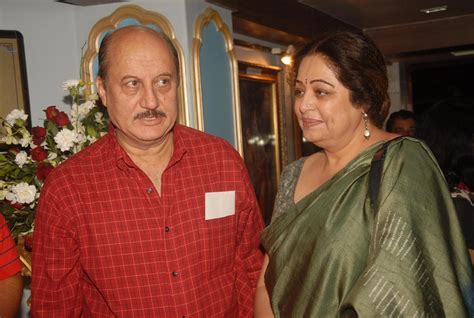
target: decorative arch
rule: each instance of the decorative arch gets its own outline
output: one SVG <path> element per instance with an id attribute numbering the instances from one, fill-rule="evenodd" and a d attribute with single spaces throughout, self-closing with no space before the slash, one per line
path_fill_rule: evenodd
<path id="1" fill-rule="evenodd" d="M 225 107 L 225 105 L 212 105 L 213 100 L 210 99 L 203 101 L 208 94 L 220 94 L 219 89 L 215 87 L 209 88 L 207 92 L 202 90 L 207 88 L 203 87 L 203 64 L 201 52 L 203 48 L 206 44 L 205 40 L 205 31 L 214 32 L 221 35 L 223 41 L 222 46 L 228 58 L 228 66 L 229 73 L 221 72 L 215 72 L 211 75 L 219 80 L 218 76 L 224 76 L 221 81 L 215 80 L 220 83 L 228 83 L 230 89 L 229 104 L 232 105 L 232 120 L 229 124 L 233 125 L 233 136 L 234 146 L 243 157 L 243 149 L 241 128 L 241 124 L 239 92 L 238 67 L 233 45 L 233 39 L 229 30 L 217 11 L 211 8 L 207 8 L 197 19 L 195 24 L 192 48 L 192 62 L 194 74 L 194 108 L 196 116 L 196 127 L 200 130 L 210 130 L 205 126 L 206 118 L 204 106 L 215 110 L 219 107 Z M 208 73 L 209 65 L 205 65 L 204 71 Z M 229 123 L 224 122 L 218 124 L 225 125 Z M 218 53 L 217 49 L 211 52 Z M 211 28 L 212 23 L 216 28 Z"/>
<path id="2" fill-rule="evenodd" d="M 101 42 L 106 35 L 112 31 L 119 28 L 130 25 L 143 25 L 162 32 L 169 37 L 178 54 L 180 77 L 180 84 L 178 90 L 178 97 L 179 101 L 178 110 L 178 123 L 189 125 L 189 116 L 187 108 L 186 76 L 183 50 L 176 37 L 172 26 L 168 19 L 162 15 L 156 12 L 148 11 L 137 5 L 126 5 L 117 9 L 110 15 L 99 20 L 91 29 L 89 33 L 86 50 L 83 55 L 81 78 L 87 83 L 91 83 L 88 87 L 90 91 L 95 91 L 94 81 L 98 70 L 98 54 Z"/>

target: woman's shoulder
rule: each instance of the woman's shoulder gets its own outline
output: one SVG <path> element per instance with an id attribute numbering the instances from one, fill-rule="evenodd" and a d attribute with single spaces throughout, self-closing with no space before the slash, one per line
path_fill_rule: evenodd
<path id="1" fill-rule="evenodd" d="M 430 149 L 422 140 L 413 137 L 403 136 L 392 140 L 387 148 L 386 160 L 389 165 L 412 170 L 412 172 L 423 173 L 429 171 L 427 170 L 435 171 L 442 174 L 436 159 Z"/>
<path id="2" fill-rule="evenodd" d="M 430 156 L 434 161 L 434 157 L 431 151 L 427 145 L 421 140 L 414 137 L 405 136 L 401 136 L 390 140 L 390 144 L 388 148 L 388 152 L 393 154 L 406 155 L 416 154 L 421 155 Z"/>

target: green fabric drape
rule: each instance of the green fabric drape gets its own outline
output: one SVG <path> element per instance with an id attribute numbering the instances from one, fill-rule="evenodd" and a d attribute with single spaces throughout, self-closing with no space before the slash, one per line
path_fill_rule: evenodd
<path id="1" fill-rule="evenodd" d="M 467 315 L 463 297 L 471 287 L 471 270 L 465 245 L 451 198 L 444 179 L 432 155 L 425 145 L 413 138 L 402 138 L 390 144 L 385 160 L 376 213 L 371 210 L 368 194 L 368 174 L 372 157 L 382 143 L 373 144 L 323 185 L 308 195 L 275 220 L 263 233 L 262 242 L 271 259 L 265 275 L 265 279 L 275 317 L 332 317 L 357 315 L 361 317 L 388 316 L 396 317 L 431 316 L 463 317 Z"/>

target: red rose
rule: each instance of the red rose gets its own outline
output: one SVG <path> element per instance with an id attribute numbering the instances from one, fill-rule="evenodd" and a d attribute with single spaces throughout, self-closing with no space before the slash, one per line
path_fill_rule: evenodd
<path id="1" fill-rule="evenodd" d="M 70 123 L 69 118 L 66 113 L 61 111 L 62 112 L 59 112 L 53 120 L 59 127 L 63 127 L 68 125 Z"/>
<path id="2" fill-rule="evenodd" d="M 33 143 L 36 145 L 40 145 L 45 139 L 46 133 L 46 129 L 42 127 L 37 126 L 32 128 L 33 138 Z"/>
<path id="3" fill-rule="evenodd" d="M 36 176 L 40 181 L 44 181 L 49 174 L 53 169 L 54 168 L 50 165 L 45 163 L 39 163 L 37 166 L 36 172 Z"/>
<path id="4" fill-rule="evenodd" d="M 32 148 L 31 155 L 33 160 L 38 161 L 42 161 L 46 159 L 48 155 L 48 153 L 41 147 L 39 146 L 33 149 Z"/>
<path id="5" fill-rule="evenodd" d="M 16 202 L 17 203 L 12 203 L 11 201 L 5 200 L 5 202 L 6 202 L 12 207 L 17 210 L 21 210 L 23 207 L 24 206 L 20 203 Z"/>
<path id="6" fill-rule="evenodd" d="M 34 234 L 30 233 L 24 236 L 24 244 L 25 248 L 28 252 L 32 252 L 33 242 L 33 235 Z"/>
<path id="7" fill-rule="evenodd" d="M 58 112 L 56 106 L 52 105 L 50 106 L 48 106 L 44 112 L 46 113 L 46 117 L 48 120 L 52 120 L 57 116 Z"/>

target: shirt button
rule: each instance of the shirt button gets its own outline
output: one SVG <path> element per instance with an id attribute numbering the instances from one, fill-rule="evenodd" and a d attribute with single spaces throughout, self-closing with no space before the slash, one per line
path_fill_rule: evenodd
<path id="1" fill-rule="evenodd" d="M 169 232 L 170 230 L 170 228 L 166 226 L 165 229 L 164 227 L 165 232 Z"/>
<path id="2" fill-rule="evenodd" d="M 146 192 L 149 194 L 151 194 L 153 191 L 153 189 L 151 188 L 147 188 Z"/>
<path id="3" fill-rule="evenodd" d="M 176 277 L 180 274 L 178 272 L 174 271 L 172 272 L 172 276 Z"/>

